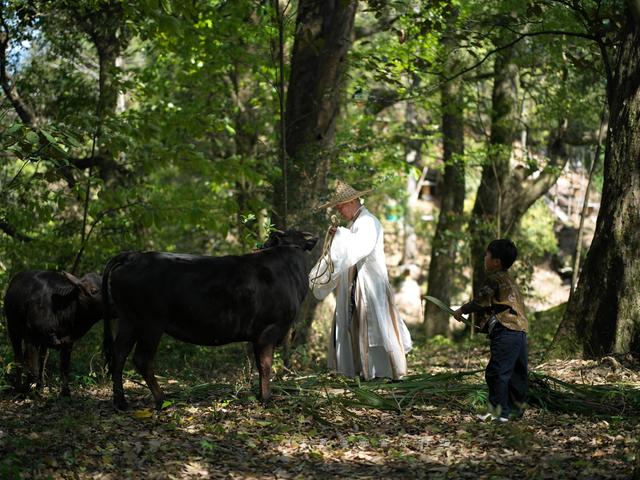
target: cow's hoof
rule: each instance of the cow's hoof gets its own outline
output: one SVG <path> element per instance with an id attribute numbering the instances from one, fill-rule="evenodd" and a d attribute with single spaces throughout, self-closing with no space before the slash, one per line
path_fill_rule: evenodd
<path id="1" fill-rule="evenodd" d="M 115 408 L 120 411 L 124 411 L 128 409 L 128 404 L 126 400 L 124 399 L 114 399 L 113 403 Z"/>

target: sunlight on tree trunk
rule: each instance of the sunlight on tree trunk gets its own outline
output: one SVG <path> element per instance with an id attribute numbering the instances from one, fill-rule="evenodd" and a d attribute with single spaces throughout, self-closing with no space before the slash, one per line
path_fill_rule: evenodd
<path id="1" fill-rule="evenodd" d="M 640 30 L 638 21 L 628 14 L 611 84 L 608 84 L 610 120 L 605 155 L 603 193 L 594 238 L 586 258 L 577 288 L 567 307 L 561 328 L 556 336 L 552 353 L 581 353 L 587 357 L 597 357 L 611 353 L 640 355 L 640 234 L 640 139 Z"/>

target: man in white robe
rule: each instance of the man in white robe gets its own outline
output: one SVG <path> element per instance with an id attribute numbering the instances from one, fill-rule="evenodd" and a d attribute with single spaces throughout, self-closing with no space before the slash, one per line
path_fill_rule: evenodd
<path id="1" fill-rule="evenodd" d="M 348 227 L 331 227 L 334 234 L 330 249 L 316 264 L 309 275 L 311 289 L 315 297 L 321 300 L 332 291 L 336 290 L 336 306 L 328 353 L 328 367 L 340 373 L 352 377 L 360 375 L 367 379 L 382 377 L 398 379 L 407 373 L 406 354 L 412 347 L 410 334 L 395 305 L 393 292 L 389 283 L 385 260 L 382 224 L 360 203 L 360 197 L 370 191 L 358 191 L 338 180 L 335 193 L 330 201 L 318 208 L 335 207 L 348 222 Z"/>

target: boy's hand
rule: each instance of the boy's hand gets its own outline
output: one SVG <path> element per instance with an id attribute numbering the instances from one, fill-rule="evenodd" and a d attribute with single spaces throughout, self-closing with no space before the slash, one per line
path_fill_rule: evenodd
<path id="1" fill-rule="evenodd" d="M 461 308 L 459 308 L 453 312 L 453 317 L 457 320 L 461 322 L 464 320 L 463 314 Z"/>

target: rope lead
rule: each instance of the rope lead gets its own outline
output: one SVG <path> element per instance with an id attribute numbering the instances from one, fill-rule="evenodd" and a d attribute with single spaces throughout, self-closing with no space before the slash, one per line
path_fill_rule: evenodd
<path id="1" fill-rule="evenodd" d="M 325 235 L 322 253 L 320 258 L 321 260 L 326 257 L 326 268 L 320 273 L 319 273 L 309 280 L 315 286 L 320 285 L 324 285 L 330 282 L 334 270 L 334 266 L 331 257 L 330 252 L 335 232 L 332 232 L 332 227 L 338 227 L 338 220 L 336 215 L 331 215 L 331 225 Z M 325 282 L 320 283 L 318 280 L 328 272 L 329 274 L 329 279 Z"/>

